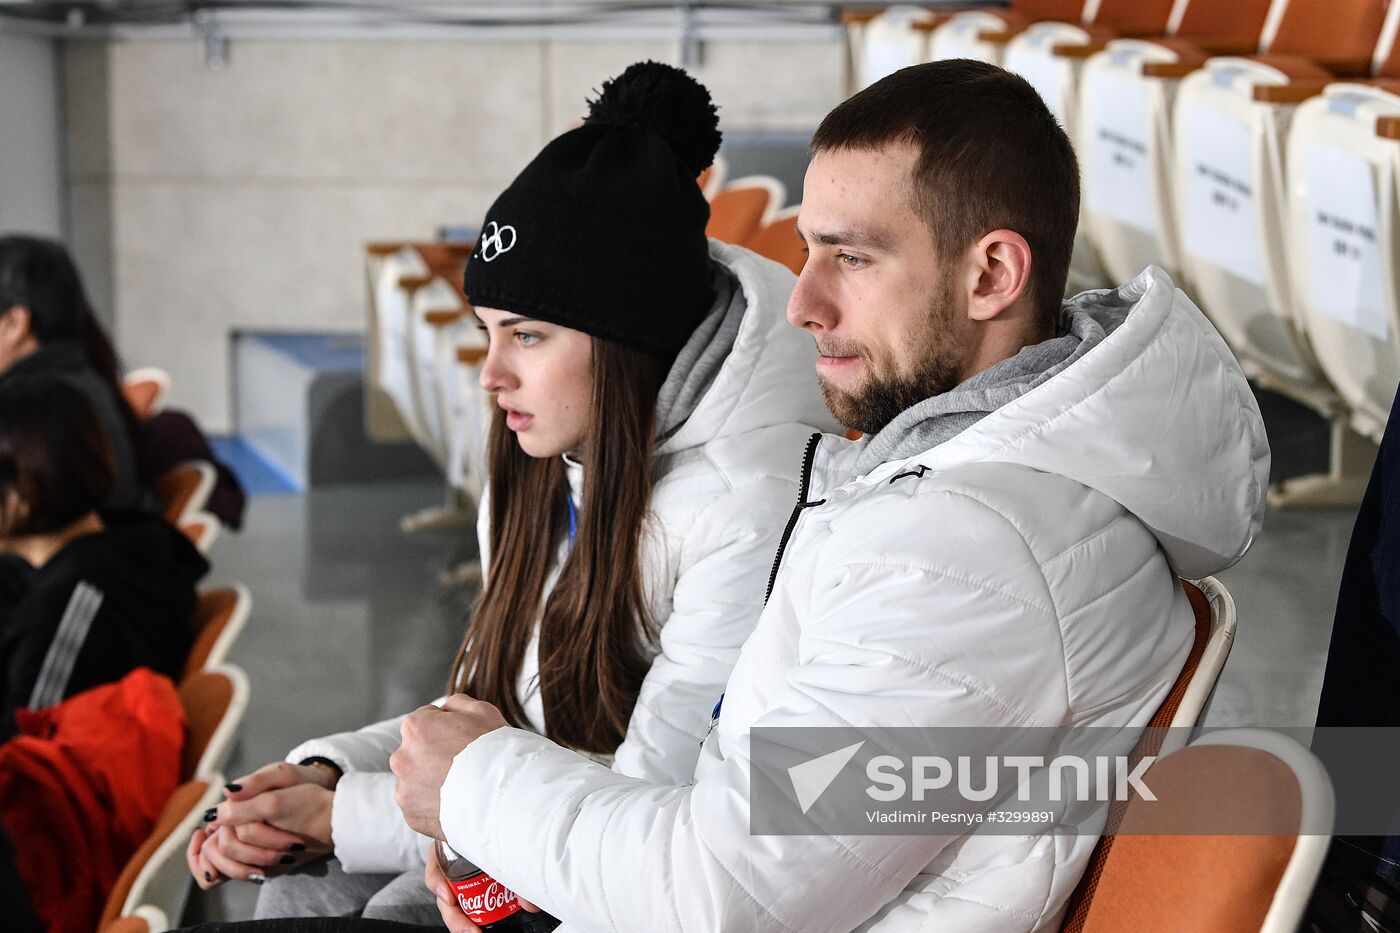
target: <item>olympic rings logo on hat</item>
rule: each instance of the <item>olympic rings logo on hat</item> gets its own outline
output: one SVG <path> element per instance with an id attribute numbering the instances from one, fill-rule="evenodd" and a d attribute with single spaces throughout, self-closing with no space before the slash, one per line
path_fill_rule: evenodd
<path id="1" fill-rule="evenodd" d="M 494 220 L 487 224 L 488 230 L 483 232 L 479 242 L 479 252 L 483 261 L 490 262 L 512 249 L 516 243 L 517 238 L 515 228 L 509 225 L 499 226 Z"/>

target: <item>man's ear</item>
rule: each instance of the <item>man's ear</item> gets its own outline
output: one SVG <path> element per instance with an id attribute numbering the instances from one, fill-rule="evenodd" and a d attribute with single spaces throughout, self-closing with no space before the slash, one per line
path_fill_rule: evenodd
<path id="1" fill-rule="evenodd" d="M 1031 250 L 1025 238 L 1012 230 L 998 229 L 987 234 L 976 243 L 970 253 L 970 283 L 968 315 L 971 320 L 988 321 L 996 319 L 1004 311 L 1030 295 Z"/>
<path id="2" fill-rule="evenodd" d="M 16 343 L 23 340 L 31 334 L 31 312 L 25 305 L 13 305 L 0 313 L 0 334 L 8 341 Z"/>

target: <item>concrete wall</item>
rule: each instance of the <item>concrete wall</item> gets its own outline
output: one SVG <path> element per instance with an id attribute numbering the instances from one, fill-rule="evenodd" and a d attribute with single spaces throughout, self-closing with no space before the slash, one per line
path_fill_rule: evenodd
<path id="1" fill-rule="evenodd" d="M 235 41 L 225 72 L 207 71 L 193 42 L 149 40 L 65 43 L 62 64 L 67 96 L 68 176 L 76 248 L 95 295 L 111 302 L 117 342 L 129 365 L 161 365 L 172 374 L 171 404 L 189 409 L 213 432 L 229 429 L 227 334 L 237 328 L 355 330 L 365 323 L 361 244 L 372 239 L 430 238 L 439 224 L 476 225 L 495 196 L 551 137 L 585 112 L 585 98 L 605 79 L 639 58 L 675 59 L 672 42 Z M 712 89 L 725 128 L 810 129 L 841 98 L 844 52 L 834 43 L 708 45 L 696 76 Z"/>
<path id="2" fill-rule="evenodd" d="M 27 232 L 52 237 L 63 236 L 63 196 L 60 144 L 61 137 L 55 48 L 52 40 L 9 32 L 0 27 L 0 231 Z"/>

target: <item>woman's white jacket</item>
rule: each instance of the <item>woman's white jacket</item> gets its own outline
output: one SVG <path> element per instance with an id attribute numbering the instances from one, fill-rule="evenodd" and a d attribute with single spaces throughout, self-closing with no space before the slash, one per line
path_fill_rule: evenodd
<path id="1" fill-rule="evenodd" d="M 795 278 L 786 268 L 739 248 L 711 241 L 711 256 L 735 277 L 743 297 L 742 319 L 727 355 L 682 426 L 657 446 L 648 526 L 643 541 L 644 588 L 660 636 L 625 737 L 611 764 L 616 774 L 658 785 L 682 784 L 691 780 L 712 708 L 758 618 L 773 556 L 796 492 L 804 441 L 813 431 L 835 428 L 815 384 L 815 342 L 784 319 Z M 332 760 L 345 772 L 335 792 L 331 823 L 335 852 L 347 872 L 398 872 L 422 865 L 426 840 L 407 827 L 393 799 L 395 781 L 387 761 L 400 742 L 398 717 L 357 730 L 307 741 L 288 753 L 289 762 L 317 756 Z M 536 680 L 537 652 L 530 650 L 521 679 L 521 695 L 535 730 L 544 729 Z M 576 505 L 584 478 L 583 468 L 571 463 L 568 473 Z M 487 573 L 485 506 L 477 529 Z M 484 789 L 476 803 L 488 810 L 495 804 Z M 562 542 L 549 586 L 566 553 Z"/>
<path id="2" fill-rule="evenodd" d="M 1094 834 L 1030 828 L 1015 834 L 953 828 L 900 835 L 775 835 L 753 831 L 772 814 L 755 804 L 756 787 L 786 785 L 790 777 L 758 758 L 759 727 L 1035 727 L 1060 736 L 1088 726 L 1115 727 L 1131 741 L 1171 688 L 1192 643 L 1192 612 L 1177 581 L 1217 573 L 1242 556 L 1261 526 L 1269 457 L 1262 422 L 1248 385 L 1220 336 L 1159 268 L 1152 268 L 1126 287 L 1081 295 L 1072 307 L 1114 313 L 1123 323 L 1067 367 L 948 440 L 855 473 L 864 445 L 829 436 L 813 439 L 802 500 L 784 537 L 775 587 L 727 685 L 721 712 L 688 785 L 605 769 L 528 731 L 505 728 L 488 733 L 457 754 L 441 792 L 440 822 L 451 846 L 577 931 L 933 931 L 955 933 L 1054 930 L 1095 841 Z M 715 698 L 695 696 L 696 714 L 706 715 Z"/>

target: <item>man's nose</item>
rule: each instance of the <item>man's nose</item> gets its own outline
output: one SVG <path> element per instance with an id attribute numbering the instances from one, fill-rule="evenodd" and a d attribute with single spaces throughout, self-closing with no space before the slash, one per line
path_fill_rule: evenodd
<path id="1" fill-rule="evenodd" d="M 815 268 L 816 264 L 809 261 L 800 274 L 788 305 L 786 318 L 794 326 L 814 332 L 829 331 L 835 324 L 835 310 L 826 285 Z"/>

